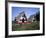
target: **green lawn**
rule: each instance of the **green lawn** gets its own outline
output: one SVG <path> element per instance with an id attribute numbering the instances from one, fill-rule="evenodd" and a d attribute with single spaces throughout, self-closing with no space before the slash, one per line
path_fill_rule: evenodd
<path id="1" fill-rule="evenodd" d="M 40 29 L 39 24 L 39 22 L 32 22 L 32 24 L 17 24 L 13 23 L 12 26 L 12 31 L 16 31 L 27 30 L 39 30 Z"/>

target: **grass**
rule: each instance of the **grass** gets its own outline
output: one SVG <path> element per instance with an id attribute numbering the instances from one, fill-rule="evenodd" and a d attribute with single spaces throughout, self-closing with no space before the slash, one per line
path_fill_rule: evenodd
<path id="1" fill-rule="evenodd" d="M 39 24 L 39 22 L 32 22 L 32 24 L 17 24 L 13 23 L 12 26 L 12 31 L 16 31 L 27 30 L 39 30 L 40 29 Z"/>

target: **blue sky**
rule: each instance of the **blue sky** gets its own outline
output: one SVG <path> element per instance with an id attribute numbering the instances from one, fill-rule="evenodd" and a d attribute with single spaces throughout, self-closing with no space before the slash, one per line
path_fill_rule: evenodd
<path id="1" fill-rule="evenodd" d="M 13 21 L 15 17 L 20 13 L 24 11 L 28 19 L 29 17 L 30 16 L 38 12 L 39 11 L 41 10 L 38 8 L 32 7 L 34 8 L 30 7 L 12 7 L 12 19 Z"/>

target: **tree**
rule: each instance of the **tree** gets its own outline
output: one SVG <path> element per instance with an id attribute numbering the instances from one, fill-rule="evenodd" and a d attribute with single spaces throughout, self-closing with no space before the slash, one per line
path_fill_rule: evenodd
<path id="1" fill-rule="evenodd" d="M 23 16 L 27 22 L 27 18 L 25 14 L 23 14 Z"/>
<path id="2" fill-rule="evenodd" d="M 16 24 L 17 20 L 16 17 L 15 17 L 14 21 Z"/>
<path id="3" fill-rule="evenodd" d="M 24 17 L 22 20 L 23 24 L 24 22 Z"/>
<path id="4" fill-rule="evenodd" d="M 39 21 L 40 21 L 40 12 L 36 13 L 36 20 Z"/>

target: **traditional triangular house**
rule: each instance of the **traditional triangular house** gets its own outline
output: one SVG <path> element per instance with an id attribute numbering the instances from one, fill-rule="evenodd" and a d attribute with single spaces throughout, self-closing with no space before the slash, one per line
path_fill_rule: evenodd
<path id="1" fill-rule="evenodd" d="M 17 22 L 22 22 L 20 23 L 24 22 L 23 23 L 26 22 L 27 22 L 27 18 L 25 12 L 24 11 L 20 13 L 19 14 L 16 18 L 15 18 Z"/>
<path id="2" fill-rule="evenodd" d="M 36 14 L 32 15 L 28 18 L 28 21 L 32 22 L 36 21 Z"/>

